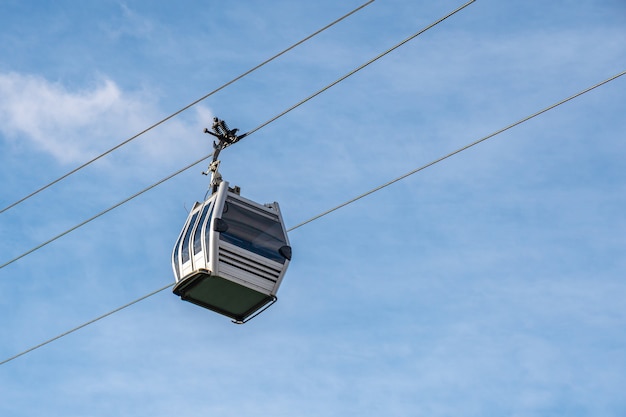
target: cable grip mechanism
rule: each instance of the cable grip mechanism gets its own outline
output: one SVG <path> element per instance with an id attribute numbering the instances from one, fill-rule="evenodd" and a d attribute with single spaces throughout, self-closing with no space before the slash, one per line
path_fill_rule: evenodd
<path id="1" fill-rule="evenodd" d="M 248 134 L 237 135 L 238 129 L 230 129 L 224 120 L 214 117 L 211 129 L 205 128 L 204 133 L 207 133 L 217 138 L 217 141 L 213 142 L 214 151 L 211 163 L 209 165 L 207 171 L 201 173 L 207 175 L 211 174 L 211 181 L 210 185 L 212 192 L 216 192 L 219 185 L 222 181 L 222 177 L 218 171 L 218 167 L 221 162 L 217 159 L 221 150 L 237 142 Z"/>

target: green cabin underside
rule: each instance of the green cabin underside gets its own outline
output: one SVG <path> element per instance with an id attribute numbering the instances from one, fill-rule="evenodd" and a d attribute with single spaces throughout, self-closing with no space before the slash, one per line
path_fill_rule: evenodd
<path id="1" fill-rule="evenodd" d="M 274 299 L 271 295 L 265 294 L 218 276 L 213 276 L 207 271 L 199 271 L 179 282 L 174 288 L 173 292 L 184 300 L 214 311 L 229 317 L 237 321 L 243 321 L 248 317 Z"/>

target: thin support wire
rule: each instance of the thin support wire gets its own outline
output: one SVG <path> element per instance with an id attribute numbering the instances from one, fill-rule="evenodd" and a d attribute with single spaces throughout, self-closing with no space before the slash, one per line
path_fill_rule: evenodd
<path id="1" fill-rule="evenodd" d="M 559 106 L 618 78 L 626 74 L 626 70 L 609 78 L 539 111 L 473 142 L 431 162 L 386 183 L 376 187 L 369 191 L 347 201 L 337 206 L 294 226 L 286 231 L 290 232 L 348 205 L 407 177 L 434 165 L 448 158 L 502 133 L 527 121 Z M 154 295 L 174 285 L 172 283 L 112 311 L 87 322 L 75 328 L 37 345 L 2 361 L 0 365 L 4 364 L 56 340 L 97 321 Z"/>
<path id="2" fill-rule="evenodd" d="M 0 210 L 0 214 L 12 208 L 65 179 L 70 176 L 114 151 L 178 115 L 225 88 L 293 49 L 307 41 L 336 24 L 372 3 L 374 0 L 369 1 L 351 11 L 308 36 L 297 42 L 266 60 L 196 100 L 145 129 L 126 140 L 79 166 L 53 181 L 36 190 L 24 197 Z"/>
<path id="3" fill-rule="evenodd" d="M 335 211 L 367 196 L 397 182 L 453 156 L 472 147 L 504 132 L 536 117 L 584 94 L 624 75 L 626 71 L 624 71 L 575 94 L 507 126 L 488 135 L 450 153 L 398 177 L 347 201 L 339 205 L 294 226 L 291 230 L 295 229 Z"/>
<path id="4" fill-rule="evenodd" d="M 172 283 L 137 299 L 128 303 L 109 312 L 91 320 L 80 325 L 57 336 L 39 344 L 28 349 L 18 354 L 4 360 L 0 364 L 2 365 L 19 357 L 59 339 L 109 316 L 122 310 L 137 303 L 171 287 L 175 284 Z"/>
<path id="5" fill-rule="evenodd" d="M 365 63 L 323 88 L 289 108 L 250 131 L 242 136 L 246 136 L 251 134 L 271 123 L 320 94 L 351 76 L 381 58 L 437 25 L 468 6 L 477 0 L 471 0 L 460 7 L 422 29 L 385 51 Z"/>
<path id="6" fill-rule="evenodd" d="M 196 165 L 210 158 L 213 154 L 204 156 L 200 159 L 195 161 L 183 168 L 173 173 L 144 189 L 108 208 L 104 210 L 84 221 L 38 245 L 10 260 L 1 265 L 0 268 L 1 269 L 34 252 L 92 221 L 100 217 L 118 207 L 128 202 L 146 192 L 165 182 L 174 177 Z"/>

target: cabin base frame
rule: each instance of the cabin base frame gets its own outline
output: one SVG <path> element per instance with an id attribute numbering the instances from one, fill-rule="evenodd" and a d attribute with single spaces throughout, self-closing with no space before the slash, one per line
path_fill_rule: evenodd
<path id="1" fill-rule="evenodd" d="M 271 294 L 265 294 L 222 277 L 213 275 L 207 270 L 201 269 L 180 280 L 173 288 L 173 292 L 184 300 L 231 318 L 234 323 L 241 324 L 247 322 L 268 308 L 277 301 L 277 297 Z"/>

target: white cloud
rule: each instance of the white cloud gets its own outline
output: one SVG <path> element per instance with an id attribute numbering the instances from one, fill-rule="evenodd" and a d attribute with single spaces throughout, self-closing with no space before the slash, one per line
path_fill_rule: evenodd
<path id="1" fill-rule="evenodd" d="M 62 164 L 82 163 L 100 153 L 142 131 L 165 117 L 158 109 L 153 97 L 145 92 L 125 92 L 112 80 L 104 78 L 90 88 L 79 90 L 72 90 L 57 82 L 52 82 L 38 76 L 13 73 L 0 73 L 0 132 L 22 148 L 34 147 L 38 151 L 48 153 Z M 184 145 L 203 144 L 197 139 L 201 134 L 200 126 L 212 118 L 210 109 L 198 107 L 191 121 L 169 121 L 166 128 L 159 126 L 159 137 L 141 145 L 135 151 L 154 160 L 171 159 L 173 155 L 179 155 L 190 149 Z M 170 139 L 176 135 L 176 144 Z"/>
<path id="2" fill-rule="evenodd" d="M 66 163 L 80 161 L 94 154 L 97 149 L 101 148 L 100 143 L 106 131 L 110 129 L 112 122 L 117 120 L 117 124 L 133 123 L 133 110 L 140 106 L 136 99 L 125 96 L 113 81 L 105 79 L 90 90 L 70 91 L 59 83 L 52 83 L 40 77 L 15 73 L 0 74 L 0 128 L 5 135 L 15 140 L 26 140 L 38 150 L 49 153 L 61 163 Z"/>

